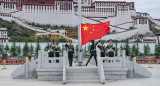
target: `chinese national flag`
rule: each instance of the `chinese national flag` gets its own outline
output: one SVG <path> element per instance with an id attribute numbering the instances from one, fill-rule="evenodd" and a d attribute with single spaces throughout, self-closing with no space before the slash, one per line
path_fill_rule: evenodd
<path id="1" fill-rule="evenodd" d="M 104 36 L 110 31 L 110 26 L 109 28 L 110 22 L 110 21 L 106 22 L 97 24 L 92 24 L 88 23 L 84 24 L 81 24 L 81 41 L 82 43 L 81 44 L 82 46 L 88 42 L 92 40 L 100 39 L 100 38 Z"/>

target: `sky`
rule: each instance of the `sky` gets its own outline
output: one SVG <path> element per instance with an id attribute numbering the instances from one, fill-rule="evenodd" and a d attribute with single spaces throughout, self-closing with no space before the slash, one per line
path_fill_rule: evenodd
<path id="1" fill-rule="evenodd" d="M 150 14 L 152 16 L 150 17 L 156 18 L 160 18 L 160 0 L 95 0 L 98 1 L 124 1 L 131 2 L 135 2 L 135 7 L 137 12 L 146 12 Z"/>

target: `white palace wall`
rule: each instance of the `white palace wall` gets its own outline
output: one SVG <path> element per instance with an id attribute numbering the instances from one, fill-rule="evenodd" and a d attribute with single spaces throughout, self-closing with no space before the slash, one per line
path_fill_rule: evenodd
<path id="1" fill-rule="evenodd" d="M 36 10 L 30 9 L 26 10 L 25 7 L 26 6 L 24 6 L 22 11 L 20 13 L 16 13 L 15 12 L 14 17 L 17 17 L 24 20 L 29 22 L 33 22 L 41 24 L 45 24 L 58 25 L 66 25 L 75 26 L 75 16 L 73 10 L 65 11 L 60 11 L 60 9 L 56 10 L 53 10 L 53 7 L 52 10 L 47 10 L 49 11 L 40 9 L 34 9 Z"/>
<path id="2" fill-rule="evenodd" d="M 136 34 L 137 34 L 138 29 L 133 30 L 120 33 L 107 35 L 100 39 L 103 40 L 110 40 L 108 39 L 117 40 L 124 40 Z"/>
<path id="3" fill-rule="evenodd" d="M 1 3 L 0 8 L 0 12 L 5 13 L 9 13 L 15 11 L 16 11 L 16 4 L 6 4 L 4 9 L 4 3 Z M 12 8 L 7 8 L 10 6 L 12 6 Z"/>
<path id="4" fill-rule="evenodd" d="M 16 4 L 14 3 L 11 4 L 7 2 L 4 8 L 4 2 L 1 2 L 0 7 L 0 18 L 1 18 L 8 21 L 15 20 L 19 19 L 20 20 L 26 21 L 31 23 L 33 22 L 41 24 L 61 25 L 70 26 L 77 26 L 78 22 L 78 16 L 74 14 L 77 14 L 77 8 L 74 6 L 77 5 L 72 2 L 69 2 L 69 8 L 66 8 L 67 10 L 63 9 L 66 7 L 65 6 L 59 5 L 56 3 L 60 3 L 58 2 L 55 3 L 58 5 L 53 5 L 45 6 L 39 5 L 23 4 L 21 11 L 16 9 Z M 97 2 L 93 4 L 94 7 L 88 7 L 91 6 L 91 4 L 90 3 L 89 5 L 90 0 L 88 0 L 87 8 L 86 6 L 82 7 L 82 15 L 83 13 L 82 19 L 82 23 L 90 23 L 95 24 L 101 22 L 111 21 L 111 32 L 114 30 L 116 30 L 116 32 L 120 32 L 129 33 L 127 32 L 123 32 L 128 30 L 125 29 L 128 29 L 133 26 L 137 28 L 138 30 L 137 32 L 140 34 L 145 34 L 148 32 L 150 32 L 149 28 L 149 24 L 140 24 L 134 25 L 133 21 L 132 16 L 137 17 L 138 15 L 145 14 L 141 16 L 143 17 L 147 14 L 145 13 L 139 13 L 141 12 L 136 13 L 136 11 L 133 6 L 131 9 L 130 5 L 128 5 L 124 3 L 116 2 L 116 4 L 111 3 L 103 3 Z M 153 19 L 151 20 L 154 22 L 158 25 L 160 25 L 160 22 Z M 129 34 L 129 36 L 135 34 L 133 31 L 133 34 Z M 117 35 L 116 37 L 113 37 L 113 39 L 117 39 Z M 117 33 L 120 34 L 123 36 L 123 33 Z M 12 6 L 12 8 L 9 7 Z M 6 16 L 9 15 L 8 17 Z M 117 34 L 112 34 L 115 35 Z M 125 39 L 125 34 L 124 37 Z"/>
<path id="5" fill-rule="evenodd" d="M 12 17 L 0 16 L 1 19 L 11 22 L 13 20 L 14 20 Z"/>
<path id="6" fill-rule="evenodd" d="M 145 33 L 150 32 L 149 27 L 149 25 L 147 24 L 141 25 L 143 24 L 138 24 L 140 25 L 135 25 L 136 29 L 137 27 L 138 29 L 137 33 L 140 34 L 147 34 Z"/>

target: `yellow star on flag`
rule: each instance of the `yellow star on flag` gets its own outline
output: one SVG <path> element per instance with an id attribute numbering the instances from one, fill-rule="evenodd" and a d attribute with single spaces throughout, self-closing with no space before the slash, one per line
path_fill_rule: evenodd
<path id="1" fill-rule="evenodd" d="M 83 27 L 85 32 L 87 30 L 88 32 L 88 27 L 85 25 L 85 27 Z"/>

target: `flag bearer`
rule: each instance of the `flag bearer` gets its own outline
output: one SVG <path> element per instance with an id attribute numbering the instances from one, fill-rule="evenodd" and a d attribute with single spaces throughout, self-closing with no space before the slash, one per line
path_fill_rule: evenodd
<path id="1" fill-rule="evenodd" d="M 64 46 L 67 47 L 68 51 L 68 54 L 69 66 L 72 66 L 73 58 L 74 51 L 74 47 L 71 40 L 70 42 L 69 40 L 69 45 L 67 44 Z"/>
<path id="2" fill-rule="evenodd" d="M 57 44 L 54 46 L 55 57 L 60 57 L 60 54 L 61 48 L 59 47 L 59 43 L 55 43 Z"/>
<path id="3" fill-rule="evenodd" d="M 93 56 L 94 56 L 94 57 L 96 64 L 97 67 L 97 53 L 96 49 L 98 42 L 96 43 L 95 44 L 93 39 L 92 42 L 91 40 L 92 45 L 90 45 L 90 56 L 86 64 L 86 66 L 87 66 Z"/>
<path id="4" fill-rule="evenodd" d="M 101 57 L 105 57 L 106 48 L 103 41 L 102 43 L 101 41 L 101 45 L 96 46 L 101 50 L 100 56 L 101 54 Z"/>

